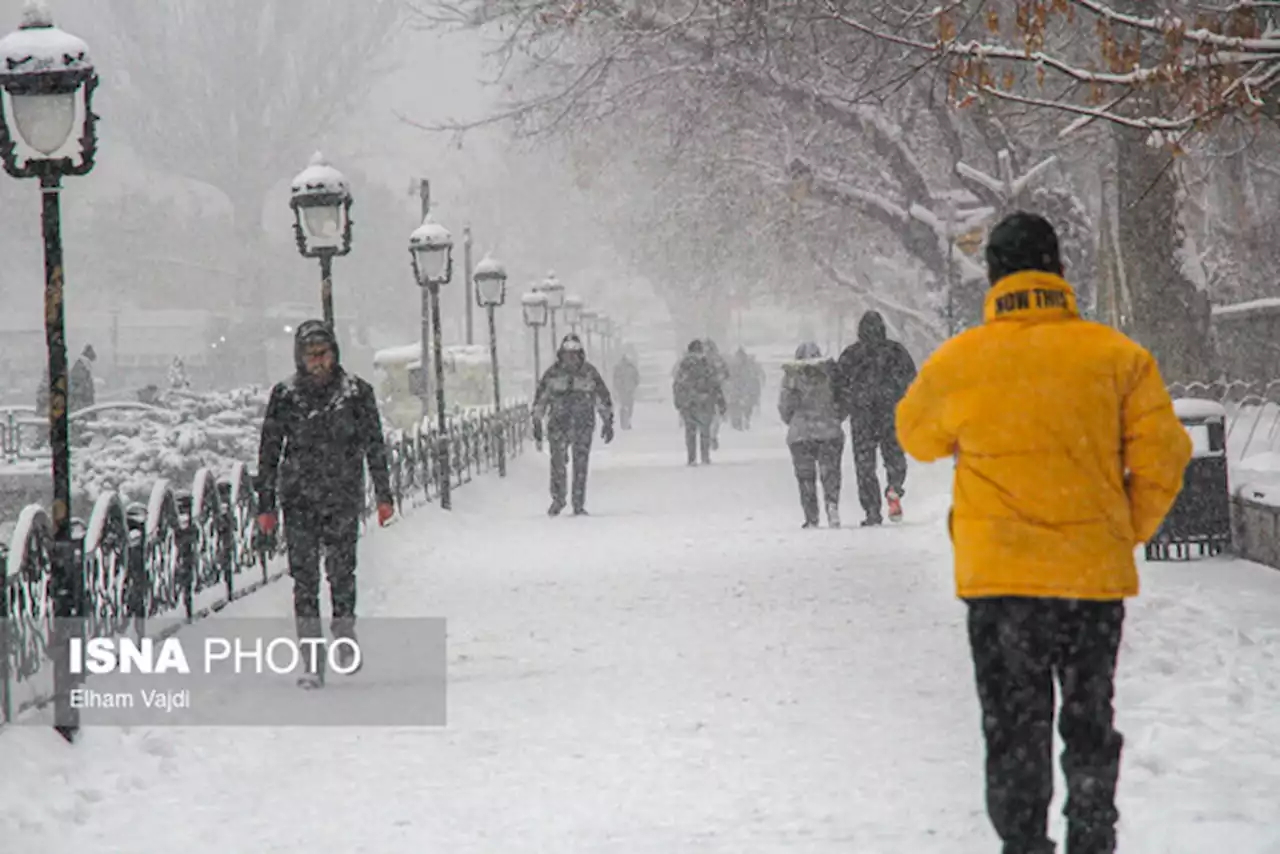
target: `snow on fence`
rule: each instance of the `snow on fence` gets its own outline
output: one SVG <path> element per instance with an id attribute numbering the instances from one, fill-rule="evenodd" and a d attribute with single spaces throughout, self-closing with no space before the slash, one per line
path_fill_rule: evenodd
<path id="1" fill-rule="evenodd" d="M 148 621 L 167 620 L 167 628 L 152 635 L 159 640 L 186 624 L 209 615 L 283 577 L 287 571 L 278 563 L 286 517 L 271 538 L 258 533 L 255 476 L 246 461 L 238 460 L 220 477 L 210 465 L 197 468 L 187 490 L 164 476 L 153 481 L 144 501 L 110 488 L 94 495 L 88 520 L 72 518 L 72 537 L 83 588 L 85 637 L 148 635 Z M 52 563 L 53 529 L 50 513 L 38 503 L 22 508 L 7 545 L 0 542 L 0 725 L 53 700 L 54 687 L 48 652 L 53 639 Z M 496 466 L 500 441 L 508 458 L 521 454 L 528 439 L 529 405 L 517 399 L 495 412 L 493 408 L 451 416 L 443 434 L 433 427 L 407 435 L 392 431 L 387 438 L 392 489 L 400 511 L 435 500 L 446 475 L 455 489 Z M 375 507 L 372 484 L 366 476 L 366 496 L 361 534 L 367 533 Z M 450 464 L 447 474 L 440 468 L 436 451 L 447 444 Z"/>
<path id="2" fill-rule="evenodd" d="M 1280 379 L 1264 383 L 1253 383 L 1241 381 L 1206 383 L 1172 384 L 1169 388 L 1172 397 L 1219 402 L 1226 411 L 1226 448 L 1230 472 L 1233 551 L 1241 557 L 1275 568 L 1280 568 Z"/>

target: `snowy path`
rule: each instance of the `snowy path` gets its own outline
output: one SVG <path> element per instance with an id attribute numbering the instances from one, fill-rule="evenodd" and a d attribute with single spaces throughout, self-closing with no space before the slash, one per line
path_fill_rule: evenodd
<path id="1" fill-rule="evenodd" d="M 595 453 L 588 519 L 546 519 L 545 456 L 519 460 L 505 484 L 487 476 L 459 492 L 449 521 L 431 507 L 361 543 L 362 611 L 365 616 L 445 616 L 449 621 L 449 726 L 441 729 L 301 728 L 92 729 L 71 749 L 46 730 L 17 727 L 0 733 L 0 850 L 18 852 L 155 854 L 220 852 L 816 852 L 980 854 L 997 850 L 983 813 L 978 722 L 960 606 L 952 595 L 945 517 L 949 470 L 914 467 L 908 483 L 910 523 L 896 530 L 801 531 L 795 488 L 776 426 L 723 435 L 725 448 L 711 468 L 688 469 L 669 411 L 640 411 L 638 429 Z M 1122 778 L 1122 852 L 1280 852 L 1274 795 L 1280 751 L 1280 682 L 1276 674 L 1280 575 L 1250 564 L 1217 561 L 1147 568 L 1144 596 L 1133 604 L 1121 665 L 1120 724 L 1129 741 Z M 287 582 L 233 606 L 238 617 L 287 613 Z M 843 504 L 847 521 L 858 519 L 851 473 Z"/>

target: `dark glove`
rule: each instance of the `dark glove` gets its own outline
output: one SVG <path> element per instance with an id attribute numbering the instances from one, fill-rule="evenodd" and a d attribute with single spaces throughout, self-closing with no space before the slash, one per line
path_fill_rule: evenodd
<path id="1" fill-rule="evenodd" d="M 603 424 L 601 432 L 601 437 L 606 444 L 611 443 L 614 438 L 614 426 L 612 420 L 606 420 Z"/>
<path id="2" fill-rule="evenodd" d="M 535 419 L 532 424 L 532 435 L 539 449 L 544 438 L 543 433 L 543 428 L 541 420 Z"/>
<path id="3" fill-rule="evenodd" d="M 724 402 L 720 402 L 717 407 L 719 413 L 721 417 L 725 416 L 727 412 L 727 406 Z"/>

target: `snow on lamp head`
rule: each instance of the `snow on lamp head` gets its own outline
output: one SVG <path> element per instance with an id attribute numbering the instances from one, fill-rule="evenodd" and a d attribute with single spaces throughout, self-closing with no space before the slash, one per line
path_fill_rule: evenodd
<path id="1" fill-rule="evenodd" d="M 295 235 L 299 251 L 305 257 L 345 255 L 350 251 L 352 238 L 350 214 L 352 198 L 345 176 L 328 162 L 321 153 L 316 152 L 305 169 L 292 180 L 290 205 L 295 215 Z"/>
<path id="2" fill-rule="evenodd" d="M 562 309 L 564 303 L 564 285 L 560 282 L 552 270 L 545 280 L 537 286 L 536 290 L 546 295 L 548 308 L 552 312 Z"/>
<path id="3" fill-rule="evenodd" d="M 453 243 L 451 233 L 442 225 L 434 221 L 429 214 L 421 225 L 411 233 L 409 245 L 415 277 L 419 285 L 423 287 L 444 285 L 450 281 L 452 272 L 452 251 Z"/>
<path id="4" fill-rule="evenodd" d="M 563 315 L 566 323 L 570 326 L 576 328 L 581 321 L 581 317 L 584 305 L 584 301 L 579 297 L 575 295 L 570 295 L 565 298 L 563 306 Z"/>
<path id="5" fill-rule="evenodd" d="M 507 278 L 505 267 L 498 261 L 486 255 L 476 266 L 473 272 L 473 278 L 476 288 L 476 296 L 478 304 L 483 307 L 492 307 L 501 306 L 505 300 L 505 290 Z"/>
<path id="6" fill-rule="evenodd" d="M 15 177 L 82 175 L 92 170 L 96 149 L 95 116 L 92 111 L 92 95 L 98 81 L 84 41 L 54 26 L 45 4 L 29 1 L 18 29 L 0 40 L 0 88 L 7 97 L 0 96 L 0 154 L 7 172 Z M 78 145 L 79 163 L 63 153 L 74 133 L 78 114 L 82 123 Z M 27 149 L 20 160 L 17 142 Z"/>
<path id="7" fill-rule="evenodd" d="M 523 317 L 525 324 L 531 327 L 541 327 L 546 325 L 548 317 L 548 304 L 545 294 L 535 291 L 523 295 L 522 300 Z"/>

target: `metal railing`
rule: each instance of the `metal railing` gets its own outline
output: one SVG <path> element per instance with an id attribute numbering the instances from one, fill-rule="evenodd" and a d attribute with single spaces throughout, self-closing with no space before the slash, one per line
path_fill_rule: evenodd
<path id="1" fill-rule="evenodd" d="M 272 566 L 288 516 L 270 538 L 258 533 L 255 477 L 245 462 L 235 462 L 223 478 L 207 468 L 198 469 L 188 490 L 162 479 L 155 482 L 146 503 L 124 501 L 117 492 L 98 495 L 87 521 L 73 517 L 72 532 L 82 585 L 86 636 L 147 636 L 148 620 L 178 618 L 155 637 L 162 637 L 280 579 L 287 570 Z M 52 578 L 53 526 L 47 508 L 35 503 L 22 509 L 8 543 L 0 546 L 0 725 L 29 709 L 47 704 L 54 696 L 50 650 L 54 629 Z M 508 457 L 520 454 L 528 440 L 530 413 L 527 403 L 515 402 L 497 411 L 477 411 L 452 417 L 444 436 L 433 428 L 411 436 L 388 435 L 389 470 L 395 500 L 400 510 L 436 499 L 445 476 L 456 488 L 495 466 L 500 441 Z M 371 481 L 367 476 L 363 531 L 376 507 Z M 442 441 L 449 444 L 450 471 L 441 471 L 434 452 Z M 10 429 L 5 435 L 5 454 L 9 452 Z"/>

